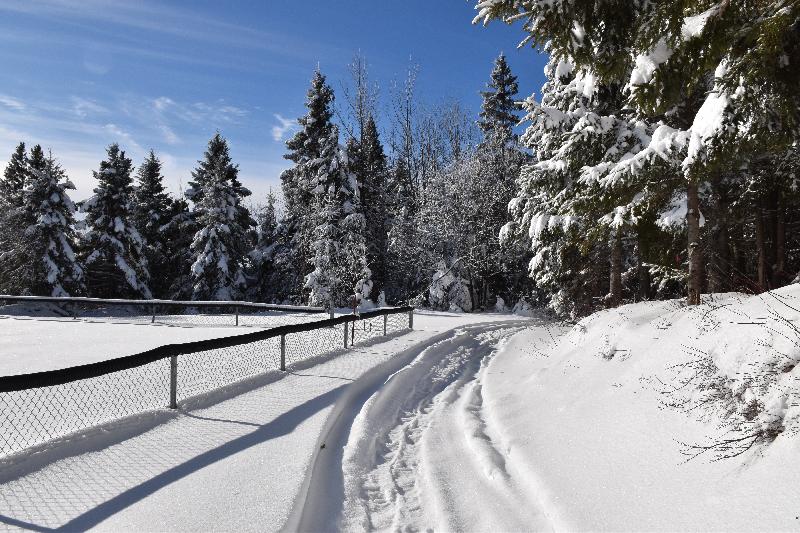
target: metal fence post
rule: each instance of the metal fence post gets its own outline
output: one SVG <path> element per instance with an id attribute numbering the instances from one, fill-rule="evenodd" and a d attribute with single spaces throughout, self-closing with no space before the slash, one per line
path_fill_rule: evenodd
<path id="1" fill-rule="evenodd" d="M 154 323 L 155 321 L 156 310 L 156 306 L 152 304 L 151 308 L 152 314 L 151 323 Z"/>
<path id="2" fill-rule="evenodd" d="M 178 359 L 176 355 L 172 355 L 170 359 L 170 402 L 169 407 L 172 409 L 177 409 L 177 388 L 178 366 Z"/>
<path id="3" fill-rule="evenodd" d="M 281 355 L 280 364 L 280 370 L 285 372 L 286 368 L 285 360 L 286 362 L 286 349 L 285 334 L 280 335 L 280 357 Z"/>
<path id="4" fill-rule="evenodd" d="M 346 321 L 344 322 L 343 323 L 343 345 L 345 349 L 348 347 L 348 322 Z"/>
<path id="5" fill-rule="evenodd" d="M 413 319 L 414 313 L 413 309 L 409 311 L 409 329 L 412 329 L 413 331 Z"/>
<path id="6" fill-rule="evenodd" d="M 383 335 L 386 336 L 387 334 L 387 326 L 388 314 L 384 314 L 383 317 Z"/>
<path id="7" fill-rule="evenodd" d="M 238 326 L 239 324 L 239 306 L 235 306 L 235 325 Z"/>
<path id="8" fill-rule="evenodd" d="M 77 303 L 75 302 L 73 302 L 72 307 L 72 311 L 73 319 L 76 320 L 77 318 Z"/>

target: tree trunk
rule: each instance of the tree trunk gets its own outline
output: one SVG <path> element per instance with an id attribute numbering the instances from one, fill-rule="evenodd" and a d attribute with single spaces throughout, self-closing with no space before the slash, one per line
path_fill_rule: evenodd
<path id="1" fill-rule="evenodd" d="M 687 301 L 688 305 L 699 305 L 701 302 L 701 294 L 702 290 L 701 281 L 702 255 L 700 239 L 700 221 L 699 198 L 698 187 L 697 183 L 690 181 L 687 187 L 687 220 L 688 254 L 688 290 Z"/>
<path id="2" fill-rule="evenodd" d="M 775 253 L 776 257 L 775 268 L 775 287 L 782 286 L 788 281 L 785 270 L 786 268 L 786 224 L 785 201 L 782 193 L 780 191 L 777 205 L 775 237 Z"/>
<path id="3" fill-rule="evenodd" d="M 757 254 L 757 282 L 761 291 L 767 290 L 768 286 L 767 277 L 767 262 L 765 240 L 765 233 L 763 211 L 760 202 L 755 210 L 755 234 Z"/>
<path id="4" fill-rule="evenodd" d="M 767 198 L 767 205 L 765 205 L 765 226 L 767 262 L 766 278 L 770 289 L 775 287 L 775 278 L 777 259 L 776 241 L 777 229 L 778 195 L 778 191 L 773 189 Z"/>
<path id="5" fill-rule="evenodd" d="M 728 208 L 727 202 L 720 184 L 720 178 L 713 181 L 714 188 L 713 199 L 713 233 L 711 237 L 713 254 L 709 261 L 709 285 L 708 289 L 710 293 L 725 292 L 728 288 L 730 276 L 730 253 L 727 212 Z"/>
<path id="6" fill-rule="evenodd" d="M 620 305 L 622 297 L 622 252 L 621 229 L 617 228 L 614 232 L 610 257 L 610 277 L 608 303 L 608 307 L 616 307 Z"/>
<path id="7" fill-rule="evenodd" d="M 638 281 L 637 300 L 643 301 L 650 299 L 650 289 L 651 281 L 649 267 L 645 265 L 647 253 L 646 247 L 640 234 L 637 238 L 637 275 Z"/>

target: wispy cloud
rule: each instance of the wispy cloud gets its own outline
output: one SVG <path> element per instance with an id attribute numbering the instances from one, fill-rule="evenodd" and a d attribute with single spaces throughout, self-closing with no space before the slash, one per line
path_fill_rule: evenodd
<path id="1" fill-rule="evenodd" d="M 113 123 L 107 123 L 104 127 L 106 131 L 116 137 L 115 141 L 125 141 L 125 144 L 132 147 L 141 152 L 142 150 L 141 146 L 136 142 L 132 135 L 117 125 Z"/>
<path id="2" fill-rule="evenodd" d="M 279 124 L 273 125 L 271 129 L 272 136 L 275 141 L 279 142 L 283 140 L 287 133 L 296 129 L 298 125 L 296 120 L 284 118 L 281 114 L 274 114 L 274 118 L 278 120 Z"/>
<path id="3" fill-rule="evenodd" d="M 140 0 L 136 2 L 109 0 L 4 0 L 0 5 L 0 11 L 4 11 L 76 21 L 117 25 L 143 31 L 152 32 L 205 42 L 214 42 L 225 45 L 258 50 L 266 50 L 286 56 L 300 57 L 307 54 L 303 46 L 290 36 L 267 32 L 245 25 L 233 23 L 200 14 L 196 9 L 182 9 Z"/>
<path id="4" fill-rule="evenodd" d="M 180 137 L 176 134 L 172 128 L 165 124 L 159 125 L 159 130 L 161 131 L 164 141 L 171 145 L 175 145 L 180 143 L 181 141 Z"/>
<path id="5" fill-rule="evenodd" d="M 22 111 L 26 109 L 25 104 L 20 100 L 16 98 L 6 95 L 0 94 L 0 104 L 1 104 L 13 110 L 18 111 Z"/>
<path id="6" fill-rule="evenodd" d="M 85 118 L 90 115 L 105 114 L 109 113 L 109 110 L 105 107 L 92 100 L 76 96 L 72 96 L 70 99 L 72 104 L 72 110 L 74 114 L 80 118 Z"/>

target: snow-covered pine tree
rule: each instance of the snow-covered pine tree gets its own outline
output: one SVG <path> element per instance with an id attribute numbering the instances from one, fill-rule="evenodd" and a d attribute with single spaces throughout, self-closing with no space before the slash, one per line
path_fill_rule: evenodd
<path id="1" fill-rule="evenodd" d="M 317 69 L 312 78 L 305 105 L 308 111 L 298 122 L 300 129 L 286 143 L 289 152 L 283 156 L 295 165 L 281 174 L 282 190 L 285 203 L 285 210 L 280 230 L 283 247 L 282 258 L 275 267 L 286 269 L 281 275 L 290 286 L 290 297 L 299 299 L 305 291 L 306 276 L 315 266 L 317 252 L 312 249 L 312 241 L 319 239 L 317 229 L 323 218 L 319 197 L 323 189 L 317 190 L 320 180 L 327 182 L 327 173 L 334 153 L 323 156 L 323 150 L 329 149 L 334 127 L 332 122 L 334 94 L 322 73 Z"/>
<path id="2" fill-rule="evenodd" d="M 513 129 L 519 119 L 517 112 L 522 108 L 515 100 L 518 90 L 517 77 L 513 74 L 506 60 L 505 55 L 501 53 L 495 61 L 490 81 L 487 85 L 487 90 L 481 91 L 482 101 L 480 116 L 478 125 L 484 134 L 485 142 L 493 138 L 500 144 L 506 144 L 516 139 Z"/>
<path id="3" fill-rule="evenodd" d="M 374 118 L 369 115 L 364 131 L 363 139 L 360 143 L 348 142 L 348 158 L 352 173 L 357 177 L 360 193 L 360 204 L 364 217 L 364 238 L 366 245 L 366 262 L 371 275 L 372 285 L 371 291 L 373 300 L 378 301 L 385 289 L 387 281 L 387 269 L 388 233 L 389 215 L 387 205 L 387 194 L 388 164 Z"/>
<path id="4" fill-rule="evenodd" d="M 241 297 L 246 285 L 244 273 L 248 254 L 251 248 L 251 229 L 255 224 L 248 211 L 242 204 L 242 198 L 251 195 L 250 191 L 242 186 L 238 179 L 238 166 L 232 163 L 227 141 L 217 132 L 209 142 L 204 158 L 193 173 L 194 181 L 202 186 L 192 197 L 195 204 L 194 216 L 198 228 L 191 246 L 192 255 L 191 278 L 193 300 L 235 300 Z"/>
<path id="5" fill-rule="evenodd" d="M 360 156 L 361 150 L 353 138 L 348 143 L 348 149 L 339 149 L 339 159 L 343 174 L 338 197 L 341 204 L 342 217 L 339 223 L 339 252 L 337 260 L 338 280 L 338 289 L 335 300 L 340 305 L 348 305 L 354 299 L 359 304 L 373 297 L 373 287 L 372 272 L 368 265 L 367 236 L 368 227 L 361 195 L 363 190 L 363 164 L 353 165 L 347 154 L 354 152 Z M 354 168 L 360 169 L 361 173 L 355 172 Z"/>
<path id="6" fill-rule="evenodd" d="M 419 202 L 413 179 L 404 159 L 400 156 L 390 170 L 387 188 L 388 196 L 389 227 L 387 249 L 387 284 L 386 293 L 387 301 L 395 303 L 409 301 L 426 281 L 423 277 L 420 267 L 416 217 L 419 212 Z"/>
<path id="7" fill-rule="evenodd" d="M 490 233 L 481 237 L 480 242 L 485 242 L 487 247 L 484 253 L 487 263 L 495 266 L 491 277 L 486 269 L 487 284 L 481 288 L 476 304 L 482 308 L 491 304 L 489 297 L 501 296 L 504 302 L 514 305 L 514 301 L 530 290 L 527 276 L 521 275 L 526 269 L 525 264 L 530 258 L 526 246 L 519 241 L 508 241 L 502 244 L 499 238 L 500 231 L 509 220 L 508 206 L 516 192 L 516 180 L 522 166 L 529 157 L 521 150 L 514 128 L 519 121 L 518 113 L 522 108 L 517 101 L 518 83 L 502 52 L 495 61 L 487 87 L 481 94 L 483 100 L 478 125 L 483 134 L 483 139 L 478 148 L 477 156 L 480 161 L 475 179 L 480 181 L 480 187 L 476 193 L 482 197 L 482 205 L 478 208 L 485 220 L 485 226 L 476 227 L 481 233 L 487 228 Z"/>
<path id="8" fill-rule="evenodd" d="M 699 304 L 702 285 L 702 237 L 700 208 L 707 183 L 720 183 L 720 177 L 770 152 L 776 154 L 797 141 L 800 128 L 800 93 L 796 90 L 800 74 L 794 66 L 800 59 L 798 19 L 800 4 L 778 0 L 763 2 L 710 2 L 687 6 L 681 2 L 631 3 L 575 3 L 545 4 L 531 0 L 478 0 L 476 21 L 496 18 L 510 22 L 523 19 L 527 40 L 574 66 L 587 77 L 602 84 L 627 83 L 625 89 L 631 109 L 637 117 L 649 119 L 656 127 L 649 144 L 637 153 L 619 153 L 619 165 L 633 172 L 647 172 L 654 163 L 680 167 L 686 193 L 675 198 L 675 212 L 685 213 L 688 257 L 688 303 Z"/>
<path id="9" fill-rule="evenodd" d="M 165 252 L 164 279 L 169 282 L 167 293 L 168 297 L 172 299 L 187 300 L 191 298 L 191 273 L 192 257 L 191 246 L 197 226 L 190 210 L 188 201 L 183 198 L 172 198 L 165 217 L 167 221 L 161 228 Z"/>
<path id="10" fill-rule="evenodd" d="M 369 296 L 371 285 L 370 274 L 366 264 L 366 249 L 364 239 L 364 218 L 361 209 L 357 179 L 348 170 L 347 155 L 338 143 L 338 128 L 332 124 L 329 135 L 321 144 L 317 166 L 318 171 L 312 180 L 315 211 L 320 214 L 312 235 L 311 250 L 313 254 L 313 271 L 305 277 L 305 287 L 308 292 L 310 305 L 347 306 L 354 296 L 359 300 Z"/>
<path id="11" fill-rule="evenodd" d="M 24 218 L 31 223 L 23 230 L 32 263 L 28 266 L 31 275 L 28 281 L 28 292 L 35 295 L 48 296 L 75 296 L 84 293 L 83 270 L 76 259 L 75 248 L 76 236 L 74 226 L 74 214 L 76 208 L 66 191 L 76 187 L 67 179 L 64 171 L 50 153 L 39 168 L 32 168 L 24 194 Z M 33 151 L 35 160 L 41 149 L 37 144 Z"/>
<path id="12" fill-rule="evenodd" d="M 276 294 L 281 290 L 276 286 L 280 281 L 274 260 L 279 250 L 279 243 L 278 222 L 276 208 L 276 198 L 270 188 L 266 203 L 257 213 L 256 218 L 258 225 L 258 237 L 255 247 L 249 254 L 251 267 L 249 289 L 250 298 L 257 301 L 271 302 L 280 297 Z"/>
<path id="13" fill-rule="evenodd" d="M 24 191 L 28 177 L 28 160 L 24 142 L 20 142 L 17 146 L 8 163 L 0 180 L 0 205 L 2 205 L 4 211 L 9 208 L 17 208 L 22 207 L 24 200 Z"/>
<path id="14" fill-rule="evenodd" d="M 23 219 L 24 188 L 29 175 L 28 160 L 25 148 L 25 144 L 21 142 L 17 146 L 8 163 L 0 180 L 0 292 L 7 293 L 17 293 L 23 289 L 20 284 L 24 276 L 21 271 L 27 261 L 25 252 L 24 239 L 22 230 L 26 225 Z"/>
<path id="15" fill-rule="evenodd" d="M 145 252 L 151 278 L 150 288 L 155 298 L 169 298 L 169 291 L 173 280 L 167 276 L 168 250 L 164 225 L 170 222 L 170 215 L 169 211 L 172 205 L 172 200 L 163 185 L 163 177 L 161 173 L 161 162 L 151 149 L 137 172 L 137 182 L 134 194 L 133 220 L 141 236 L 144 240 Z"/>
<path id="16" fill-rule="evenodd" d="M 142 298 L 152 298 L 149 283 L 150 279 L 143 241 L 133 222 L 133 182 L 131 176 L 132 162 L 115 142 L 107 148 L 107 158 L 101 162 L 99 170 L 93 173 L 99 183 L 91 198 L 81 203 L 81 210 L 86 213 L 87 230 L 82 248 L 87 290 L 91 296 L 107 298 L 121 297 Z"/>

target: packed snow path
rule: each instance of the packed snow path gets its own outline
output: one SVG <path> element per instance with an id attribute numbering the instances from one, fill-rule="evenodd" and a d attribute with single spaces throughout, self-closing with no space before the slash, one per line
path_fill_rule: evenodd
<path id="1" fill-rule="evenodd" d="M 430 346 L 364 400 L 363 407 L 350 418 L 340 417 L 328 431 L 327 446 L 317 458 L 306 499 L 299 502 L 288 528 L 304 531 L 342 530 L 347 531 L 377 530 L 508 531 L 551 530 L 554 525 L 529 477 L 520 475 L 508 461 L 508 446 L 492 424 L 491 411 L 485 404 L 482 389 L 489 363 L 511 336 L 531 325 L 527 322 L 468 326 L 458 329 Z"/>
<path id="2" fill-rule="evenodd" d="M 166 410 L 144 414 L 69 439 L 29 456 L 18 456 L 0 464 L 0 530 L 22 528 L 36 531 L 97 529 L 102 530 L 278 530 L 285 526 L 294 502 L 301 499 L 317 481 L 307 474 L 331 448 L 329 432 L 339 427 L 337 421 L 352 420 L 362 407 L 361 397 L 369 398 L 386 380 L 422 354 L 439 353 L 445 360 L 449 353 L 429 348 L 451 338 L 461 338 L 464 325 L 477 322 L 520 324 L 518 317 L 417 313 L 414 332 L 366 345 L 292 368 L 289 374 L 272 372 L 187 403 L 177 413 Z M 499 326 L 483 326 L 469 334 L 493 331 Z"/>

